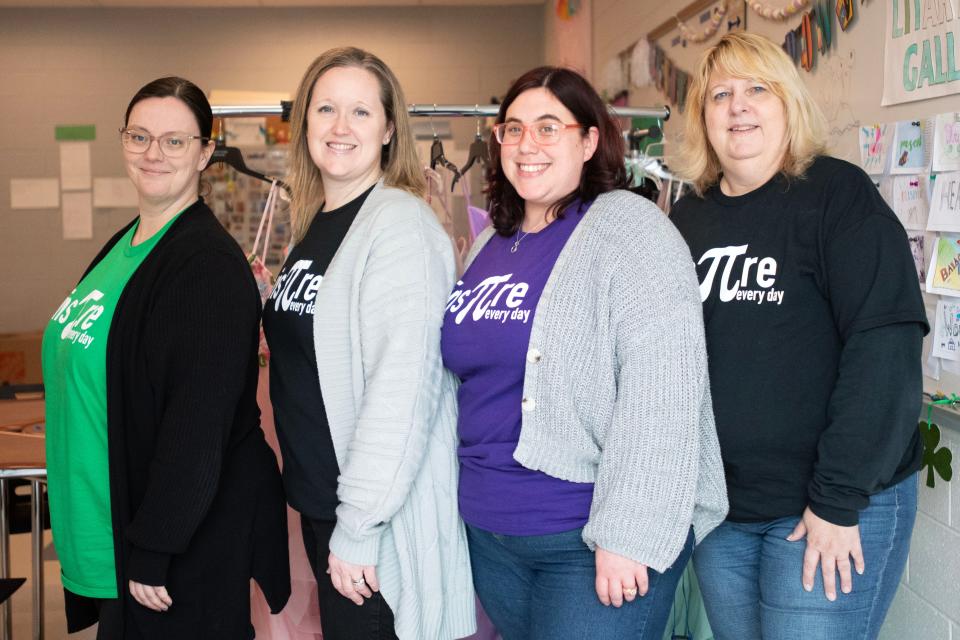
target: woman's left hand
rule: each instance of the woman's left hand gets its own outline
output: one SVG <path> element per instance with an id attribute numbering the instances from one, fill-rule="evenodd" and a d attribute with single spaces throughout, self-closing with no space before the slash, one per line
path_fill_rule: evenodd
<path id="1" fill-rule="evenodd" d="M 365 598 L 371 598 L 373 592 L 379 591 L 379 586 L 376 574 L 376 568 L 372 565 L 356 565 L 340 559 L 331 552 L 329 555 L 327 572 L 330 576 L 332 584 L 338 592 L 358 605 L 362 605 Z"/>
<path id="2" fill-rule="evenodd" d="M 648 589 L 647 566 L 620 555 L 605 550 L 597 546 L 595 552 L 596 574 L 596 591 L 599 599 L 606 606 L 621 607 L 624 601 L 632 602 L 638 595 L 642 596 L 646 595 Z"/>
<path id="3" fill-rule="evenodd" d="M 825 594 L 828 600 L 832 601 L 836 600 L 836 574 L 839 570 L 841 581 L 841 591 L 846 594 L 852 592 L 851 556 L 857 573 L 862 575 L 865 567 L 858 526 L 842 526 L 833 524 L 817 516 L 807 507 L 792 533 L 787 537 L 787 541 L 797 541 L 806 536 L 806 549 L 804 555 L 802 574 L 802 583 L 805 591 L 812 591 L 817 567 L 820 564 Z"/>
<path id="4" fill-rule="evenodd" d="M 172 600 L 164 586 L 155 586 L 147 585 L 130 580 L 129 583 L 129 590 L 131 594 L 138 603 L 145 607 L 158 612 L 166 611 L 172 604 Z"/>

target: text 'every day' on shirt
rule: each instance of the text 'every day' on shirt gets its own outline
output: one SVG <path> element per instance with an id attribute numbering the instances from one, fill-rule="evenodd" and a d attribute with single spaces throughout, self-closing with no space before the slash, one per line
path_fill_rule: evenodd
<path id="1" fill-rule="evenodd" d="M 541 232 L 508 237 L 494 235 L 476 257 L 450 295 L 444 318 L 441 347 L 445 366 L 459 377 L 458 455 L 460 462 L 459 505 L 464 520 L 477 527 L 505 535 L 546 535 L 582 527 L 588 519 L 593 490 L 593 484 L 568 482 L 523 467 L 512 457 L 519 440 L 525 368 L 533 346 L 529 344 L 534 312 L 557 259 L 582 216 L 574 204 Z"/>
<path id="2" fill-rule="evenodd" d="M 318 211 L 302 240 L 293 247 L 282 268 L 272 291 L 264 306 L 263 325 L 270 352 L 270 393 L 283 460 L 283 477 L 289 503 L 302 514 L 314 520 L 335 521 L 337 479 L 339 471 L 319 384 L 313 330 L 316 297 L 328 268 L 372 187 L 349 203 L 330 211 Z M 348 313 L 345 309 L 332 312 Z"/>

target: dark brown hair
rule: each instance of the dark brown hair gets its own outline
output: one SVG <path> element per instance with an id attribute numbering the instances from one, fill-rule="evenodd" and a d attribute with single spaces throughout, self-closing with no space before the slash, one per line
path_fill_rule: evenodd
<path id="1" fill-rule="evenodd" d="M 619 126 L 595 90 L 585 78 L 573 70 L 556 67 L 544 66 L 530 70 L 513 83 L 502 102 L 496 121 L 500 123 L 505 121 L 507 110 L 520 94 L 530 89 L 545 88 L 571 112 L 578 123 L 583 125 L 583 136 L 588 135 L 589 127 L 597 127 L 599 134 L 597 148 L 592 158 L 585 163 L 577 189 L 553 204 L 550 209 L 559 215 L 578 198 L 584 203 L 594 200 L 599 194 L 628 186 L 628 178 L 624 161 L 625 147 Z M 506 177 L 500 161 L 500 145 L 491 134 L 490 145 L 490 164 L 488 169 L 486 191 L 490 200 L 490 215 L 494 228 L 502 235 L 511 235 L 519 229 L 524 217 L 524 202 Z"/>
<path id="2" fill-rule="evenodd" d="M 208 138 L 212 135 L 213 117 L 211 106 L 204 93 L 197 85 L 183 78 L 171 76 L 157 79 L 145 85 L 133 96 L 127 108 L 124 119 L 124 127 L 128 124 L 130 114 L 135 105 L 141 101 L 150 98 L 157 98 L 174 97 L 179 99 L 192 113 L 198 125 L 201 137 Z"/>

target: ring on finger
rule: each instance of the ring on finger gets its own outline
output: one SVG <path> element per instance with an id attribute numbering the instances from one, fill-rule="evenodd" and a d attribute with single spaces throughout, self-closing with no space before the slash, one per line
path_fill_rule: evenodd
<path id="1" fill-rule="evenodd" d="M 637 595 L 638 591 L 638 589 L 634 587 L 635 588 L 623 588 L 622 593 L 623 591 L 623 595 L 629 597 L 633 597 Z"/>
<path id="2" fill-rule="evenodd" d="M 359 588 L 365 585 L 365 580 L 363 576 L 359 576 L 361 577 L 355 579 L 351 579 L 351 583 L 353 584 L 355 588 Z"/>

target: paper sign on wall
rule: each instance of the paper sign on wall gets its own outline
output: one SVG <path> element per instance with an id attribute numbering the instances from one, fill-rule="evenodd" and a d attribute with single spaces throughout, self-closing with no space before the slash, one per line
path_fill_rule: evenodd
<path id="1" fill-rule="evenodd" d="M 891 191 L 890 202 L 891 206 L 905 228 L 909 230 L 922 230 L 927 229 L 929 208 L 929 202 L 927 196 L 927 177 L 923 175 L 911 175 L 909 176 L 894 176 L 891 180 Z"/>
<path id="2" fill-rule="evenodd" d="M 960 232 L 960 172 L 950 172 L 937 174 L 934 184 L 930 202 L 928 225 L 929 230 L 939 231 Z"/>
<path id="3" fill-rule="evenodd" d="M 951 112 L 937 115 L 934 121 L 934 130 L 932 160 L 932 168 L 934 172 L 953 171 L 960 170 L 960 112 Z"/>
<path id="4" fill-rule="evenodd" d="M 57 208 L 60 203 L 59 194 L 60 196 L 59 181 L 55 178 L 47 179 L 10 179 L 11 209 L 36 209 Z"/>
<path id="5" fill-rule="evenodd" d="M 873 175 L 882 174 L 887 170 L 893 126 L 886 124 L 874 124 L 876 125 L 859 126 L 861 165 L 866 172 Z"/>
<path id="6" fill-rule="evenodd" d="M 91 186 L 91 169 L 90 142 L 60 142 L 60 167 L 61 187 L 63 191 L 76 190 L 89 190 Z"/>
<path id="7" fill-rule="evenodd" d="M 62 198 L 62 213 L 63 239 L 89 239 L 93 238 L 92 217 L 92 200 L 90 191 L 78 191 L 76 192 L 64 192 Z"/>
<path id="8" fill-rule="evenodd" d="M 890 172 L 894 174 L 911 174 L 921 172 L 929 166 L 929 154 L 928 137 L 932 132 L 932 124 L 924 120 L 916 120 L 914 121 L 900 121 L 895 124 L 892 147 L 892 160 Z"/>
<path id="9" fill-rule="evenodd" d="M 955 361 L 960 360 L 960 300 L 944 299 L 938 301 L 934 324 L 932 355 L 946 360 Z"/>
<path id="10" fill-rule="evenodd" d="M 137 191 L 129 178 L 93 178 L 93 206 L 97 208 L 137 207 L 139 203 Z"/>

